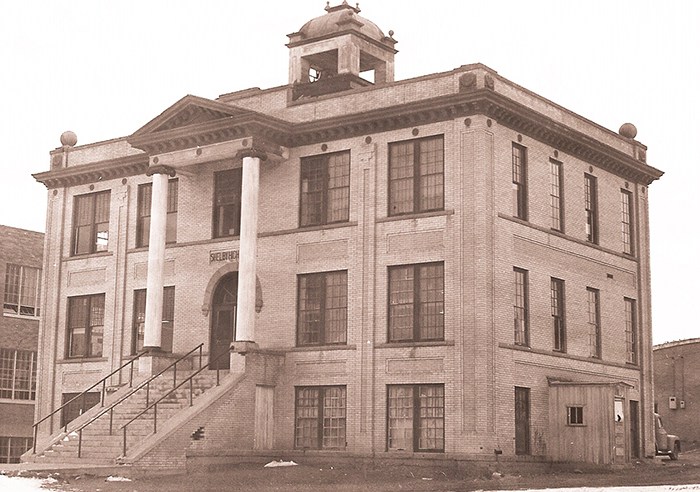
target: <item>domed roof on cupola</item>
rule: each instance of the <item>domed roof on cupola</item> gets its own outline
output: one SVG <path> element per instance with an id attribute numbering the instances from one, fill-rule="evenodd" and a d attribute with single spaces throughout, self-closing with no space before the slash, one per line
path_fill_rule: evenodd
<path id="1" fill-rule="evenodd" d="M 348 29 L 352 29 L 357 30 L 374 40 L 382 42 L 385 37 L 380 28 L 372 22 L 358 15 L 360 11 L 359 4 L 354 7 L 351 6 L 344 0 L 342 4 L 334 7 L 330 7 L 330 1 L 325 8 L 327 14 L 321 16 L 313 19 L 306 23 L 298 32 L 305 39 L 313 39 L 330 35 Z"/>

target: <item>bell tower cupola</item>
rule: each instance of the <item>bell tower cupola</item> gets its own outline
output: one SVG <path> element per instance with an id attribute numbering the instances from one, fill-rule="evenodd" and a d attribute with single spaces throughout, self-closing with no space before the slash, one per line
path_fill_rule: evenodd
<path id="1" fill-rule="evenodd" d="M 386 37 L 376 24 L 358 15 L 360 11 L 359 4 L 353 7 L 344 0 L 341 5 L 331 7 L 329 1 L 325 9 L 327 13 L 308 22 L 297 32 L 288 35 L 290 52 L 289 73 L 289 82 L 292 87 L 292 98 L 311 97 L 347 90 L 368 85 L 394 82 L 394 56 L 397 51 L 393 48 L 397 41 L 393 37 L 393 30 Z"/>

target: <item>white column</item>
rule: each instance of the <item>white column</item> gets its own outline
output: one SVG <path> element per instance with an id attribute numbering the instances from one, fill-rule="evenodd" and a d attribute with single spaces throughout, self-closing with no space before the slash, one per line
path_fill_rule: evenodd
<path id="1" fill-rule="evenodd" d="M 146 305 L 145 322 L 144 348 L 160 350 L 161 346 L 162 317 L 163 303 L 163 273 L 165 261 L 166 227 L 168 191 L 168 174 L 156 172 L 153 176 L 148 258 Z"/>
<path id="2" fill-rule="evenodd" d="M 237 316 L 235 341 L 254 341 L 255 308 L 256 288 L 256 265 L 258 210 L 260 158 L 255 156 L 243 157 L 242 182 L 241 215 L 240 248 L 238 282 Z"/>

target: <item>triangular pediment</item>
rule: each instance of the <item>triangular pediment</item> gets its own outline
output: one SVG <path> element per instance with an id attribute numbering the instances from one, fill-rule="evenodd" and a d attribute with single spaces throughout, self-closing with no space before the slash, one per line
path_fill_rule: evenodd
<path id="1" fill-rule="evenodd" d="M 229 120 L 233 117 L 246 115 L 253 112 L 197 96 L 187 95 L 134 133 L 133 137 L 141 137 L 149 135 L 192 127 L 221 120 Z"/>

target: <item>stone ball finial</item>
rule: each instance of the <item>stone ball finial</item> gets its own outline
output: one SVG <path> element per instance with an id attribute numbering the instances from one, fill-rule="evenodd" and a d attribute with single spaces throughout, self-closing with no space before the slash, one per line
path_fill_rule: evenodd
<path id="1" fill-rule="evenodd" d="M 62 145 L 65 146 L 72 147 L 76 145 L 77 141 L 77 136 L 74 132 L 70 131 L 66 131 L 61 135 L 60 140 Z"/>
<path id="2" fill-rule="evenodd" d="M 633 139 L 636 137 L 637 133 L 637 128 L 631 123 L 625 123 L 620 127 L 619 132 L 619 134 L 624 137 L 627 138 Z"/>

